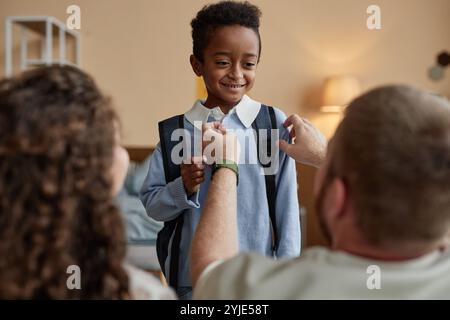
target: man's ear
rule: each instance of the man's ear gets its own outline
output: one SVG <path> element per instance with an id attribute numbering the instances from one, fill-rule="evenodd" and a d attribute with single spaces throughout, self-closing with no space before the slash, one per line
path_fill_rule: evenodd
<path id="1" fill-rule="evenodd" d="M 348 207 L 348 194 L 346 186 L 343 180 L 339 177 L 335 177 L 328 186 L 328 190 L 327 195 L 325 201 L 326 201 L 325 205 L 327 206 L 327 211 L 330 217 L 334 219 L 339 219 L 343 217 L 347 213 Z"/>
<path id="2" fill-rule="evenodd" d="M 198 77 L 202 76 L 202 65 L 200 61 L 198 61 L 198 60 L 194 55 L 190 55 L 190 63 L 192 68 L 194 72 Z"/>

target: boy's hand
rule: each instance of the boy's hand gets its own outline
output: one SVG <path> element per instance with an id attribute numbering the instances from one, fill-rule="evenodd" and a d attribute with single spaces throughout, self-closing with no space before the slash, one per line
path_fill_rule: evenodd
<path id="1" fill-rule="evenodd" d="M 182 179 L 187 195 L 190 196 L 199 190 L 201 184 L 204 180 L 204 166 L 202 163 L 202 157 L 192 157 L 190 164 L 185 163 L 181 164 L 181 173 Z"/>
<path id="2" fill-rule="evenodd" d="M 325 158 L 327 141 L 321 132 L 309 121 L 295 114 L 288 117 L 284 123 L 285 128 L 293 126 L 290 133 L 291 138 L 293 138 L 293 143 L 289 144 L 287 141 L 281 140 L 279 142 L 280 149 L 298 162 L 304 164 L 316 167 L 320 167 Z"/>

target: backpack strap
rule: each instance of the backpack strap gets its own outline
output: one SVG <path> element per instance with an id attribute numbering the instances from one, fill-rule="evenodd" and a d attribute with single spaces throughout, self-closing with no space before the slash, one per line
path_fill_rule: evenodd
<path id="1" fill-rule="evenodd" d="M 158 259 L 163 273 L 167 276 L 165 269 L 165 262 L 168 257 L 168 250 L 171 237 L 172 238 L 169 273 L 168 278 L 169 285 L 176 289 L 178 286 L 178 278 L 179 256 L 182 228 L 183 228 L 184 214 L 180 213 L 175 219 L 164 222 L 164 227 L 158 232 L 157 241 L 157 247 Z M 162 121 L 158 123 L 161 149 L 166 183 L 169 183 L 181 176 L 180 166 L 173 163 L 170 156 L 173 148 L 180 141 L 172 141 L 171 136 L 174 130 L 184 128 L 184 115 L 178 115 Z"/>
<path id="2" fill-rule="evenodd" d="M 163 163 L 165 175 L 166 183 L 170 183 L 181 175 L 180 166 L 175 164 L 171 160 L 170 155 L 173 148 L 180 141 L 172 141 L 171 136 L 174 130 L 184 128 L 184 115 L 178 115 L 159 122 L 158 125 Z"/>
<path id="3" fill-rule="evenodd" d="M 271 162 L 263 164 L 260 158 L 260 148 L 259 144 L 260 138 L 260 134 L 259 129 L 266 129 L 266 135 L 263 140 L 267 142 L 267 152 L 269 157 L 272 157 L 271 140 L 271 129 L 277 129 L 277 125 L 275 113 L 273 107 L 264 105 L 262 104 L 259 112 L 256 118 L 252 124 L 253 129 L 256 131 L 256 142 L 259 162 L 263 168 L 271 167 Z M 277 229 L 276 212 L 276 177 L 273 173 L 269 175 L 265 175 L 266 196 L 268 201 L 269 215 L 272 226 L 272 248 L 274 255 L 278 247 L 278 241 L 279 241 Z"/>

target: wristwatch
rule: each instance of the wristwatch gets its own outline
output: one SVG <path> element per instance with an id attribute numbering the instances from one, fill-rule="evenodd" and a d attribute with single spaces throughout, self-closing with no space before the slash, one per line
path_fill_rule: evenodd
<path id="1" fill-rule="evenodd" d="M 213 163 L 212 166 L 212 175 L 210 176 L 214 176 L 215 172 L 220 168 L 226 168 L 230 169 L 235 172 L 237 180 L 236 181 L 237 186 L 239 182 L 239 174 L 238 165 L 236 162 L 228 160 L 221 160 L 223 161 L 218 161 Z"/>

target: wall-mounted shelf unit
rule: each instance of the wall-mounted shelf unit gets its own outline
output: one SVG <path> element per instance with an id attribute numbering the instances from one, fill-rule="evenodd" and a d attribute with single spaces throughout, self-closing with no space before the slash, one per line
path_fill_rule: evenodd
<path id="1" fill-rule="evenodd" d="M 77 32 L 68 28 L 64 23 L 51 16 L 7 16 L 5 22 L 5 76 L 10 77 L 13 73 L 13 26 L 17 24 L 20 28 L 20 67 L 21 71 L 33 66 L 49 65 L 54 64 L 67 65 L 74 65 L 80 67 L 81 62 L 80 51 L 80 34 Z M 41 49 L 40 58 L 31 60 L 28 56 L 28 33 L 33 32 L 37 34 L 41 37 Z M 75 61 L 71 62 L 66 59 L 66 38 L 72 37 L 75 41 L 74 52 Z M 53 43 L 54 39 L 59 40 L 59 54 L 56 56 L 53 55 Z"/>

